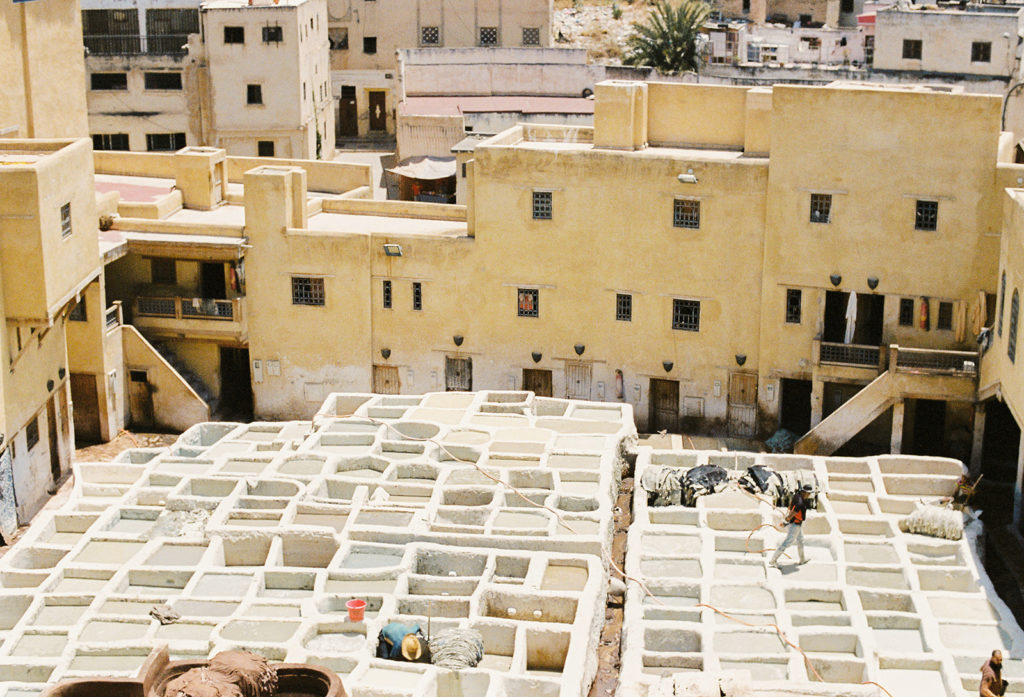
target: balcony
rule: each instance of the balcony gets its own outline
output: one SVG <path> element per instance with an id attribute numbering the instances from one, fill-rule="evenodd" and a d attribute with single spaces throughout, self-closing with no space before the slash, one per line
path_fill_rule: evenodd
<path id="1" fill-rule="evenodd" d="M 133 324 L 147 335 L 205 338 L 223 338 L 228 337 L 241 341 L 246 341 L 246 328 L 243 316 L 243 298 L 225 299 L 146 296 L 135 297 L 132 307 Z"/>
<path id="2" fill-rule="evenodd" d="M 879 346 L 822 342 L 818 342 L 820 345 L 818 353 L 819 363 L 823 365 L 832 365 L 879 369 L 884 369 L 883 354 Z"/>
<path id="3" fill-rule="evenodd" d="M 936 375 L 943 375 L 959 377 L 976 377 L 978 373 L 979 357 L 978 352 L 923 349 L 901 347 L 893 344 L 890 348 L 890 366 L 894 365 L 897 373 Z"/>
<path id="4" fill-rule="evenodd" d="M 158 55 L 183 55 L 187 53 L 188 34 L 142 35 L 122 34 L 86 34 L 84 38 L 84 43 L 89 55 L 98 56 Z"/>

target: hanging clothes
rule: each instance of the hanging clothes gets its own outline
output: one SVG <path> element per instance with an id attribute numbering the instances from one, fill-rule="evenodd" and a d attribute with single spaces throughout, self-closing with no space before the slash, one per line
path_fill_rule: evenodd
<path id="1" fill-rule="evenodd" d="M 930 329 L 929 300 L 926 297 L 921 297 L 920 322 L 920 329 L 927 331 Z"/>
<path id="2" fill-rule="evenodd" d="M 953 323 L 955 341 L 959 343 L 963 342 L 966 336 L 967 324 L 967 310 L 965 301 L 956 301 L 955 305 Z"/>
<path id="3" fill-rule="evenodd" d="M 851 344 L 853 340 L 856 325 L 857 313 L 857 296 L 856 292 L 850 292 L 845 316 L 846 320 L 846 327 L 844 337 L 844 344 Z"/>
<path id="4" fill-rule="evenodd" d="M 971 315 L 971 328 L 973 336 L 977 336 L 986 325 L 988 320 L 987 315 L 987 298 L 984 291 L 979 290 L 972 308 Z"/>

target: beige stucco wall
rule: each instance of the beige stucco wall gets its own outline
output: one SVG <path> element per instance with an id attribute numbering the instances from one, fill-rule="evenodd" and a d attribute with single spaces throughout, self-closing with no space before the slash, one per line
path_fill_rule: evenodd
<path id="1" fill-rule="evenodd" d="M 37 138 L 64 138 L 85 136 L 88 132 L 86 108 L 82 29 L 79 3 L 75 0 L 54 0 L 50 2 L 5 3 L 0 10 L 0 65 L 4 66 L 3 78 L 0 82 L 0 128 L 17 127 L 8 137 Z"/>
<path id="2" fill-rule="evenodd" d="M 5 309 L 8 319 L 31 320 L 45 322 L 84 285 L 85 281 L 99 273 L 96 203 L 92 178 L 88 174 L 92 168 L 91 145 L 86 138 L 71 141 L 22 141 L 0 140 L 0 153 L 5 149 L 28 153 L 29 159 L 38 155 L 38 161 L 23 164 L 9 163 L 0 172 L 0 215 L 5 221 L 4 233 L 0 238 L 0 257 L 20 261 L 4 267 L 3 284 L 6 300 Z M 61 207 L 70 202 L 72 233 L 62 236 Z M 24 293 L 23 288 L 38 288 L 36 293 Z"/>
<path id="3" fill-rule="evenodd" d="M 916 9 L 903 11 L 893 8 L 879 11 L 876 17 L 874 67 L 881 70 L 913 70 L 929 72 L 975 75 L 1011 76 L 1017 68 L 1016 52 L 1021 28 L 1021 12 L 1019 8 L 998 6 L 999 12 L 966 12 L 955 10 L 941 10 Z M 972 42 L 991 42 L 991 62 L 971 62 Z M 921 59 L 903 59 L 903 43 L 905 39 L 922 40 Z"/>
<path id="4" fill-rule="evenodd" d="M 126 382 L 128 372 L 134 370 L 143 370 L 147 372 L 148 383 L 152 386 L 153 414 L 157 425 L 169 429 L 182 431 L 198 422 L 209 420 L 210 414 L 209 406 L 200 398 L 178 374 L 142 336 L 134 327 L 127 325 L 120 330 L 123 345 Z"/>

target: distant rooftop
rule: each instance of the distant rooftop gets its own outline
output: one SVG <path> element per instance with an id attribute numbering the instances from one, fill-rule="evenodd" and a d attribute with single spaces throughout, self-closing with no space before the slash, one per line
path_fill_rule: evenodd
<path id="1" fill-rule="evenodd" d="M 399 113 L 403 115 L 449 115 L 454 116 L 466 113 L 487 113 L 494 112 L 536 114 L 556 113 L 563 114 L 594 114 L 594 100 L 578 97 L 492 96 L 456 96 L 454 97 L 408 97 L 399 104 Z"/>

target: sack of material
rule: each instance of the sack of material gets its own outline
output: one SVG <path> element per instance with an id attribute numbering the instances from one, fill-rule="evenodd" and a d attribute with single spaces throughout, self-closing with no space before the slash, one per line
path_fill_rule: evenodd
<path id="1" fill-rule="evenodd" d="M 963 513 L 952 509 L 933 505 L 919 505 L 915 511 L 908 517 L 900 521 L 899 526 L 901 530 L 908 533 L 925 535 L 952 540 L 961 540 L 964 530 Z"/>
<path id="2" fill-rule="evenodd" d="M 783 479 L 777 472 L 763 465 L 755 465 L 748 468 L 745 474 L 739 478 L 738 483 L 742 488 L 756 495 L 767 498 L 773 505 L 777 504 L 782 495 L 783 487 Z"/>
<path id="3" fill-rule="evenodd" d="M 714 465 L 703 465 L 689 469 L 682 478 L 682 504 L 691 507 L 695 506 L 698 497 L 723 491 L 729 483 L 728 474 L 724 468 Z"/>
<path id="4" fill-rule="evenodd" d="M 665 466 L 648 466 L 644 471 L 640 480 L 640 485 L 648 494 L 648 506 L 660 506 L 681 505 L 682 500 L 681 479 L 683 471 L 679 469 Z"/>

